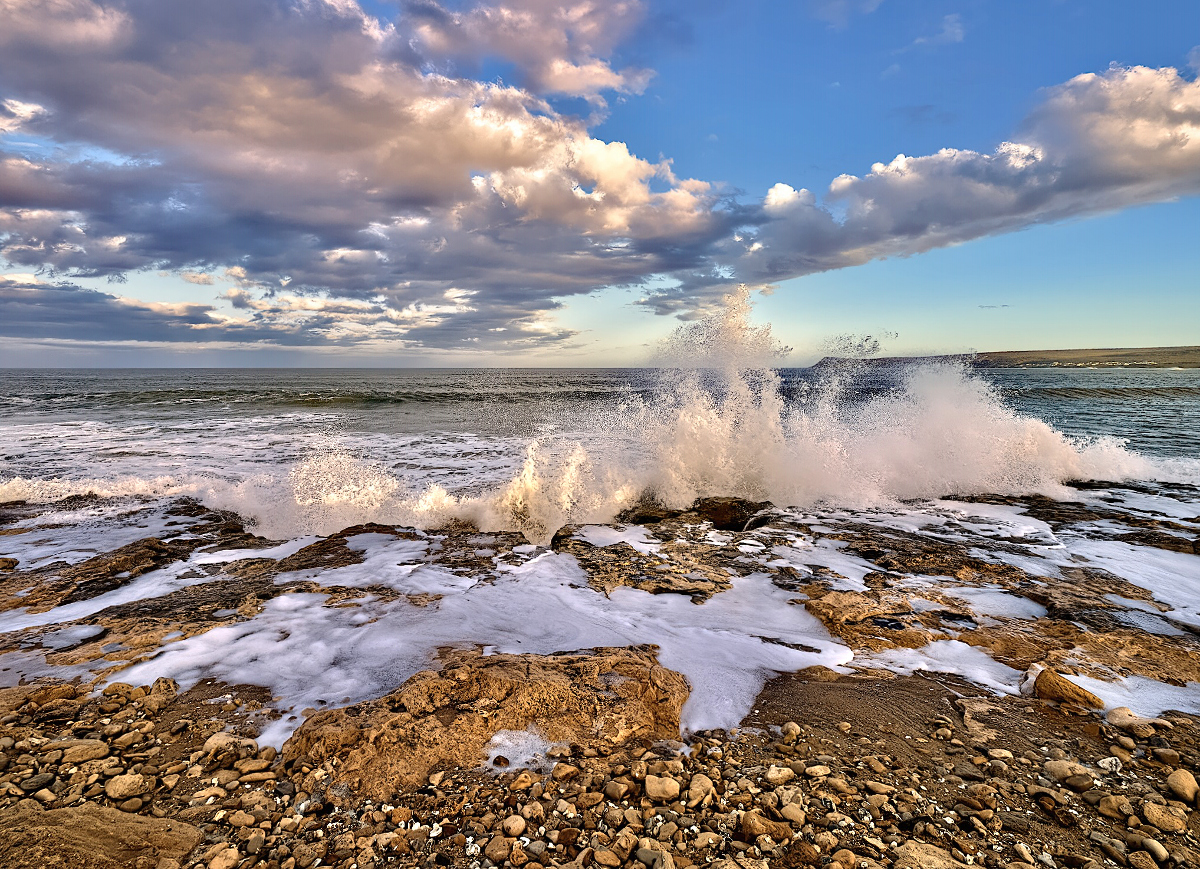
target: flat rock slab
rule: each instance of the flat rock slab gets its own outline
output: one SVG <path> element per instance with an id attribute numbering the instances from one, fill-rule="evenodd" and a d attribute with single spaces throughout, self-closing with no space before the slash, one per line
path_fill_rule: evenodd
<path id="1" fill-rule="evenodd" d="M 608 749 L 631 741 L 645 743 L 678 738 L 680 711 L 690 692 L 686 678 L 657 664 L 655 647 L 634 647 L 555 655 L 483 655 L 477 651 L 449 651 L 442 656 L 442 671 L 417 673 L 396 691 L 380 699 L 312 715 L 284 746 L 284 760 L 305 758 L 318 764 L 336 756 L 335 778 L 358 794 L 385 801 L 397 787 L 419 785 L 435 768 L 472 767 L 484 761 L 484 745 L 500 730 L 524 730 L 534 724 L 550 742 L 605 745 Z"/>
<path id="2" fill-rule="evenodd" d="M 182 860 L 201 840 L 201 832 L 192 825 L 176 820 L 140 816 L 89 803 L 80 806 L 46 811 L 24 803 L 0 813 L 0 854 L 6 869 L 62 869 L 87 866 L 91 869 L 122 869 L 134 867 L 140 857 L 151 858 L 152 865 L 164 859 Z"/>

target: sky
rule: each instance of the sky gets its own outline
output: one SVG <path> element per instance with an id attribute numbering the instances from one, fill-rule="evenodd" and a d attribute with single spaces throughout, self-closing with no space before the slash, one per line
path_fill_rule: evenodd
<path id="1" fill-rule="evenodd" d="M 998 350 L 1200 344 L 1200 5 L 1191 0 L 1130 3 L 1119 0 L 740 0 L 499 0 L 495 2 L 307 0 L 0 0 L 0 366 L 639 365 L 672 329 L 710 313 L 741 283 L 752 288 L 756 314 L 801 363 L 846 346 L 876 346 L 887 356 Z"/>

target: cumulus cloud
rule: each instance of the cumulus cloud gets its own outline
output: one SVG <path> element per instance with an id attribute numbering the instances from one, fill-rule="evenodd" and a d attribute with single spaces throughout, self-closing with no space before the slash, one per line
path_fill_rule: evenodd
<path id="1" fill-rule="evenodd" d="M 557 113 L 533 90 L 461 77 L 431 62 L 480 45 L 527 65 L 535 88 L 593 96 L 604 88 L 637 90 L 634 73 L 603 73 L 593 62 L 639 20 L 640 4 L 512 3 L 453 15 L 429 3 L 395 24 L 381 24 L 351 2 L 290 4 L 272 0 L 218 0 L 168 10 L 149 0 L 94 6 L 74 0 L 69 5 L 11 4 L 0 11 L 0 91 L 47 107 L 41 134 L 117 154 L 121 159 L 70 161 L 0 152 L 0 255 L 11 264 L 46 269 L 66 277 L 112 276 L 149 268 L 201 274 L 235 262 L 243 280 L 262 290 L 286 284 L 293 293 L 385 296 L 397 310 L 438 305 L 447 289 L 466 286 L 482 300 L 470 319 L 478 329 L 507 328 L 506 339 L 519 342 L 530 317 L 546 317 L 561 297 L 674 269 L 679 252 L 715 241 L 726 229 L 710 184 L 675 177 L 668 162 L 642 159 L 621 143 L 592 139 L 584 121 Z M 67 13 L 96 25 L 80 31 L 67 52 L 53 24 Z M 436 327 L 420 321 L 424 341 L 438 342 Z M 446 329 L 447 341 L 462 340 L 461 329 Z M 46 27 L 27 26 L 41 13 Z"/>
<path id="2" fill-rule="evenodd" d="M 610 0 L 602 3 L 588 2 L 563 3 L 559 0 L 512 0 L 506 3 L 475 6 L 464 12 L 453 12 L 431 0 L 410 4 L 407 13 L 413 32 L 413 44 L 426 56 L 438 61 L 453 61 L 470 68 L 486 57 L 500 57 L 517 65 L 530 89 L 538 93 L 598 98 L 605 91 L 642 93 L 652 74 L 649 70 L 633 67 L 615 70 L 607 59 L 617 44 L 634 32 L 647 13 L 641 0 Z"/>
<path id="3" fill-rule="evenodd" d="M 1200 193 L 1200 82 L 1185 78 L 1172 68 L 1132 67 L 1082 75 L 1049 90 L 1010 142 L 1001 143 L 992 153 L 950 149 L 919 157 L 900 155 L 886 163 L 875 163 L 864 176 L 843 175 L 833 180 L 823 196 L 777 183 L 762 199 L 758 222 L 717 245 L 712 258 L 729 265 L 733 279 L 763 283 L 861 264 L 874 259 L 906 255 L 1039 224 Z M 642 303 L 661 313 L 674 313 L 707 303 L 717 290 L 693 274 L 693 280 L 648 295 Z"/>
<path id="4" fill-rule="evenodd" d="M 1029 225 L 1197 192 L 1200 181 L 1200 87 L 1173 69 L 1115 68 L 1052 88 L 1021 129 L 991 153 L 954 150 L 878 163 L 862 176 L 843 175 L 817 193 L 782 182 L 756 200 L 734 199 L 720 184 L 677 176 L 668 158 L 646 159 L 624 144 L 593 137 L 589 121 L 555 110 L 556 94 L 601 101 L 606 94 L 640 91 L 649 73 L 614 62 L 620 44 L 648 19 L 642 0 L 607 3 L 510 0 L 452 9 L 430 0 L 408 4 L 393 21 L 379 20 L 349 0 L 220 0 L 167 6 L 152 0 L 0 0 L 0 131 L 27 130 L 58 146 L 24 153 L 0 139 L 0 261 L 51 281 L 7 290 L 7 328 L 75 335 L 127 317 L 129 334 L 216 335 L 285 343 L 366 341 L 381 336 L 426 347 L 553 346 L 574 340 L 553 318 L 564 298 L 610 286 L 645 287 L 641 304 L 660 313 L 694 318 L 737 282 L 764 283 L 932 248 Z M 170 309 L 81 288 L 70 281 L 150 270 L 172 271 L 193 284 L 233 287 L 213 303 Z M 482 81 L 479 72 L 487 58 L 501 58 L 519 72 L 514 83 Z M 870 11 L 878 3 L 823 4 L 824 14 Z M 67 310 L 91 320 L 67 323 Z"/>

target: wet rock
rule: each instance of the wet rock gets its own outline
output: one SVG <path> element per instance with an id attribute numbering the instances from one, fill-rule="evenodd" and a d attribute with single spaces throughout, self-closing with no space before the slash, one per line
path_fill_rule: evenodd
<path id="1" fill-rule="evenodd" d="M 156 538 L 146 538 L 71 566 L 61 572 L 61 578 L 73 586 L 59 603 L 64 604 L 90 599 L 125 585 L 143 574 L 189 556 L 203 541 L 191 540 L 165 542 Z"/>
<path id="2" fill-rule="evenodd" d="M 1104 705 L 1103 701 L 1094 694 L 1076 685 L 1050 668 L 1044 668 L 1038 673 L 1034 685 L 1034 692 L 1038 698 L 1061 703 L 1070 703 L 1094 709 L 1102 709 Z"/>
<path id="3" fill-rule="evenodd" d="M 757 515 L 775 506 L 769 502 L 753 502 L 738 498 L 722 497 L 709 497 L 696 500 L 689 511 L 708 521 L 718 530 L 741 532 L 748 529 L 748 526 Z"/>
<path id="4" fill-rule="evenodd" d="M 543 656 L 501 655 L 485 656 L 473 651 L 452 651 L 443 656 L 443 671 L 418 673 L 391 695 L 344 709 L 326 711 L 310 717 L 284 746 L 283 760 L 340 758 L 333 776 L 378 799 L 385 799 L 398 784 L 418 784 L 436 767 L 473 766 L 482 758 L 484 746 L 498 730 L 523 730 L 535 722 L 550 741 L 614 747 L 633 740 L 677 738 L 680 711 L 690 691 L 685 678 L 658 665 L 651 647 L 601 649 L 591 653 Z"/>

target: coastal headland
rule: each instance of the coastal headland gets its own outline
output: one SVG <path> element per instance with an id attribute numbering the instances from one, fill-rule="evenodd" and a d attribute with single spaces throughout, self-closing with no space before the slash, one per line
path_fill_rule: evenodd
<path id="1" fill-rule="evenodd" d="M 982 352 L 970 359 L 975 366 L 986 368 L 1066 367 L 1077 368 L 1200 368 L 1200 346 L 1178 346 L 1174 347 L 1081 349 L 1063 350 L 1013 351 Z"/>

